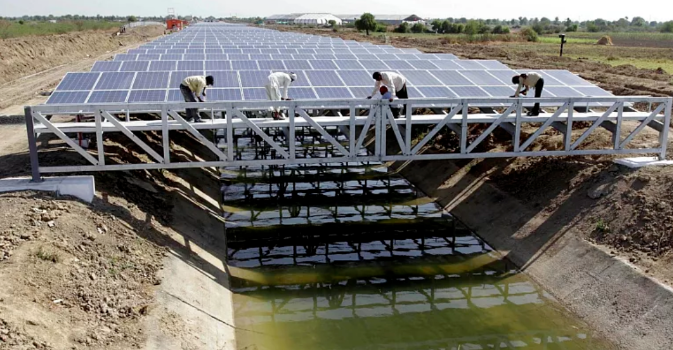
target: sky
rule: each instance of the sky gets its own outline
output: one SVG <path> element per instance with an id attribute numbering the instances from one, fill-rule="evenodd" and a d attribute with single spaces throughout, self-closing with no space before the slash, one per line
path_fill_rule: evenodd
<path id="1" fill-rule="evenodd" d="M 235 15 L 241 17 L 269 16 L 273 14 L 308 13 L 357 14 L 367 12 L 378 14 L 415 14 L 425 18 L 491 18 L 508 19 L 522 17 L 547 17 L 553 20 L 557 16 L 562 19 L 569 18 L 580 21 L 598 18 L 609 20 L 615 20 L 626 16 L 630 18 L 640 16 L 649 21 L 664 21 L 673 20 L 673 13 L 661 9 L 672 7 L 669 0 L 615 0 L 606 5 L 603 1 L 589 0 L 544 1 L 536 0 L 463 0 L 459 1 L 443 0 L 370 0 L 366 1 L 358 0 L 319 1 L 313 0 L 250 0 L 240 1 L 208 0 L 0 0 L 0 16 L 16 17 L 26 15 L 62 15 L 69 14 L 92 15 L 112 15 L 163 16 L 168 13 L 168 8 L 173 7 L 177 15 L 185 15 L 226 17 Z"/>

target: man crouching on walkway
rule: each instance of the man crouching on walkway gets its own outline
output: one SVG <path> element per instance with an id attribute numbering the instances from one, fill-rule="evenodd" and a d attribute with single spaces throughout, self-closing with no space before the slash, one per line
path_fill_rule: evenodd
<path id="1" fill-rule="evenodd" d="M 297 75 L 294 73 L 275 72 L 268 76 L 268 82 L 265 86 L 268 99 L 272 101 L 291 100 L 288 96 L 288 89 L 292 82 L 296 81 Z M 285 119 L 281 116 L 279 107 L 272 107 L 271 109 L 273 113 L 273 119 L 278 120 Z"/>

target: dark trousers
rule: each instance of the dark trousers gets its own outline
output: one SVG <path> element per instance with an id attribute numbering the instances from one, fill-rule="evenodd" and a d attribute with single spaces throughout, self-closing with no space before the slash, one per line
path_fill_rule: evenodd
<path id="1" fill-rule="evenodd" d="M 544 86 L 544 79 L 540 78 L 536 84 L 535 87 L 535 96 L 536 98 L 540 98 L 542 94 Z M 540 112 L 540 104 L 536 103 L 533 108 L 534 109 L 530 112 L 533 114 L 539 114 Z"/>
<path id="2" fill-rule="evenodd" d="M 194 94 L 189 87 L 186 86 L 182 84 L 180 86 L 180 90 L 184 98 L 185 102 L 197 102 L 196 98 Z M 188 108 L 187 110 L 186 108 L 187 118 L 190 120 L 198 121 L 200 118 L 198 111 L 198 109 Z"/>
<path id="3" fill-rule="evenodd" d="M 407 89 L 406 84 L 398 91 L 396 91 L 396 95 L 398 99 L 408 99 L 408 93 Z M 406 106 L 403 106 L 400 112 L 400 108 L 391 108 L 394 117 L 397 118 L 400 114 L 405 115 L 406 111 Z"/>

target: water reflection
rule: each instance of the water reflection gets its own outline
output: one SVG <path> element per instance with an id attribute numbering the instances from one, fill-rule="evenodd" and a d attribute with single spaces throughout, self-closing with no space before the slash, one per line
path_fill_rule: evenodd
<path id="1" fill-rule="evenodd" d="M 234 298 L 238 348 L 245 349 L 505 349 L 521 348 L 544 349 L 605 349 L 605 345 L 591 338 L 581 325 L 555 306 L 551 297 L 493 252 L 492 248 L 450 217 L 407 182 L 380 164 L 327 164 L 319 166 L 292 166 L 250 169 L 224 169 L 223 205 L 226 221 L 227 255 Z M 240 157 L 260 157 L 260 151 L 240 137 L 238 153 Z"/>

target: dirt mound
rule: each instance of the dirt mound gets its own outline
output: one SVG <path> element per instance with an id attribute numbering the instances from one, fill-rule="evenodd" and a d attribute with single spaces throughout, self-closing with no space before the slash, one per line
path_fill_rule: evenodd
<path id="1" fill-rule="evenodd" d="M 64 64 L 113 51 L 121 47 L 144 42 L 149 38 L 163 34 L 163 26 L 149 26 L 135 29 L 120 36 L 113 35 L 117 31 L 95 31 L 71 33 L 59 35 L 24 37 L 4 40 L 0 40 L 0 75 L 6 83 L 18 78 Z"/>
<path id="2" fill-rule="evenodd" d="M 140 323 L 153 299 L 152 286 L 161 282 L 156 278 L 165 250 L 146 240 L 139 239 L 135 232 L 141 227 L 130 227 L 123 212 L 133 215 L 131 210 L 98 200 L 91 206 L 71 200 L 56 199 L 45 194 L 26 192 L 0 195 L 0 316 L 0 349 L 25 348 L 28 344 L 40 349 L 67 349 L 85 345 L 92 346 L 117 345 L 121 348 L 131 348 L 143 342 L 144 335 Z"/>
<path id="3" fill-rule="evenodd" d="M 612 40 L 610 36 L 605 36 L 601 37 L 596 44 L 599 45 L 605 45 L 610 46 L 614 45 Z"/>

